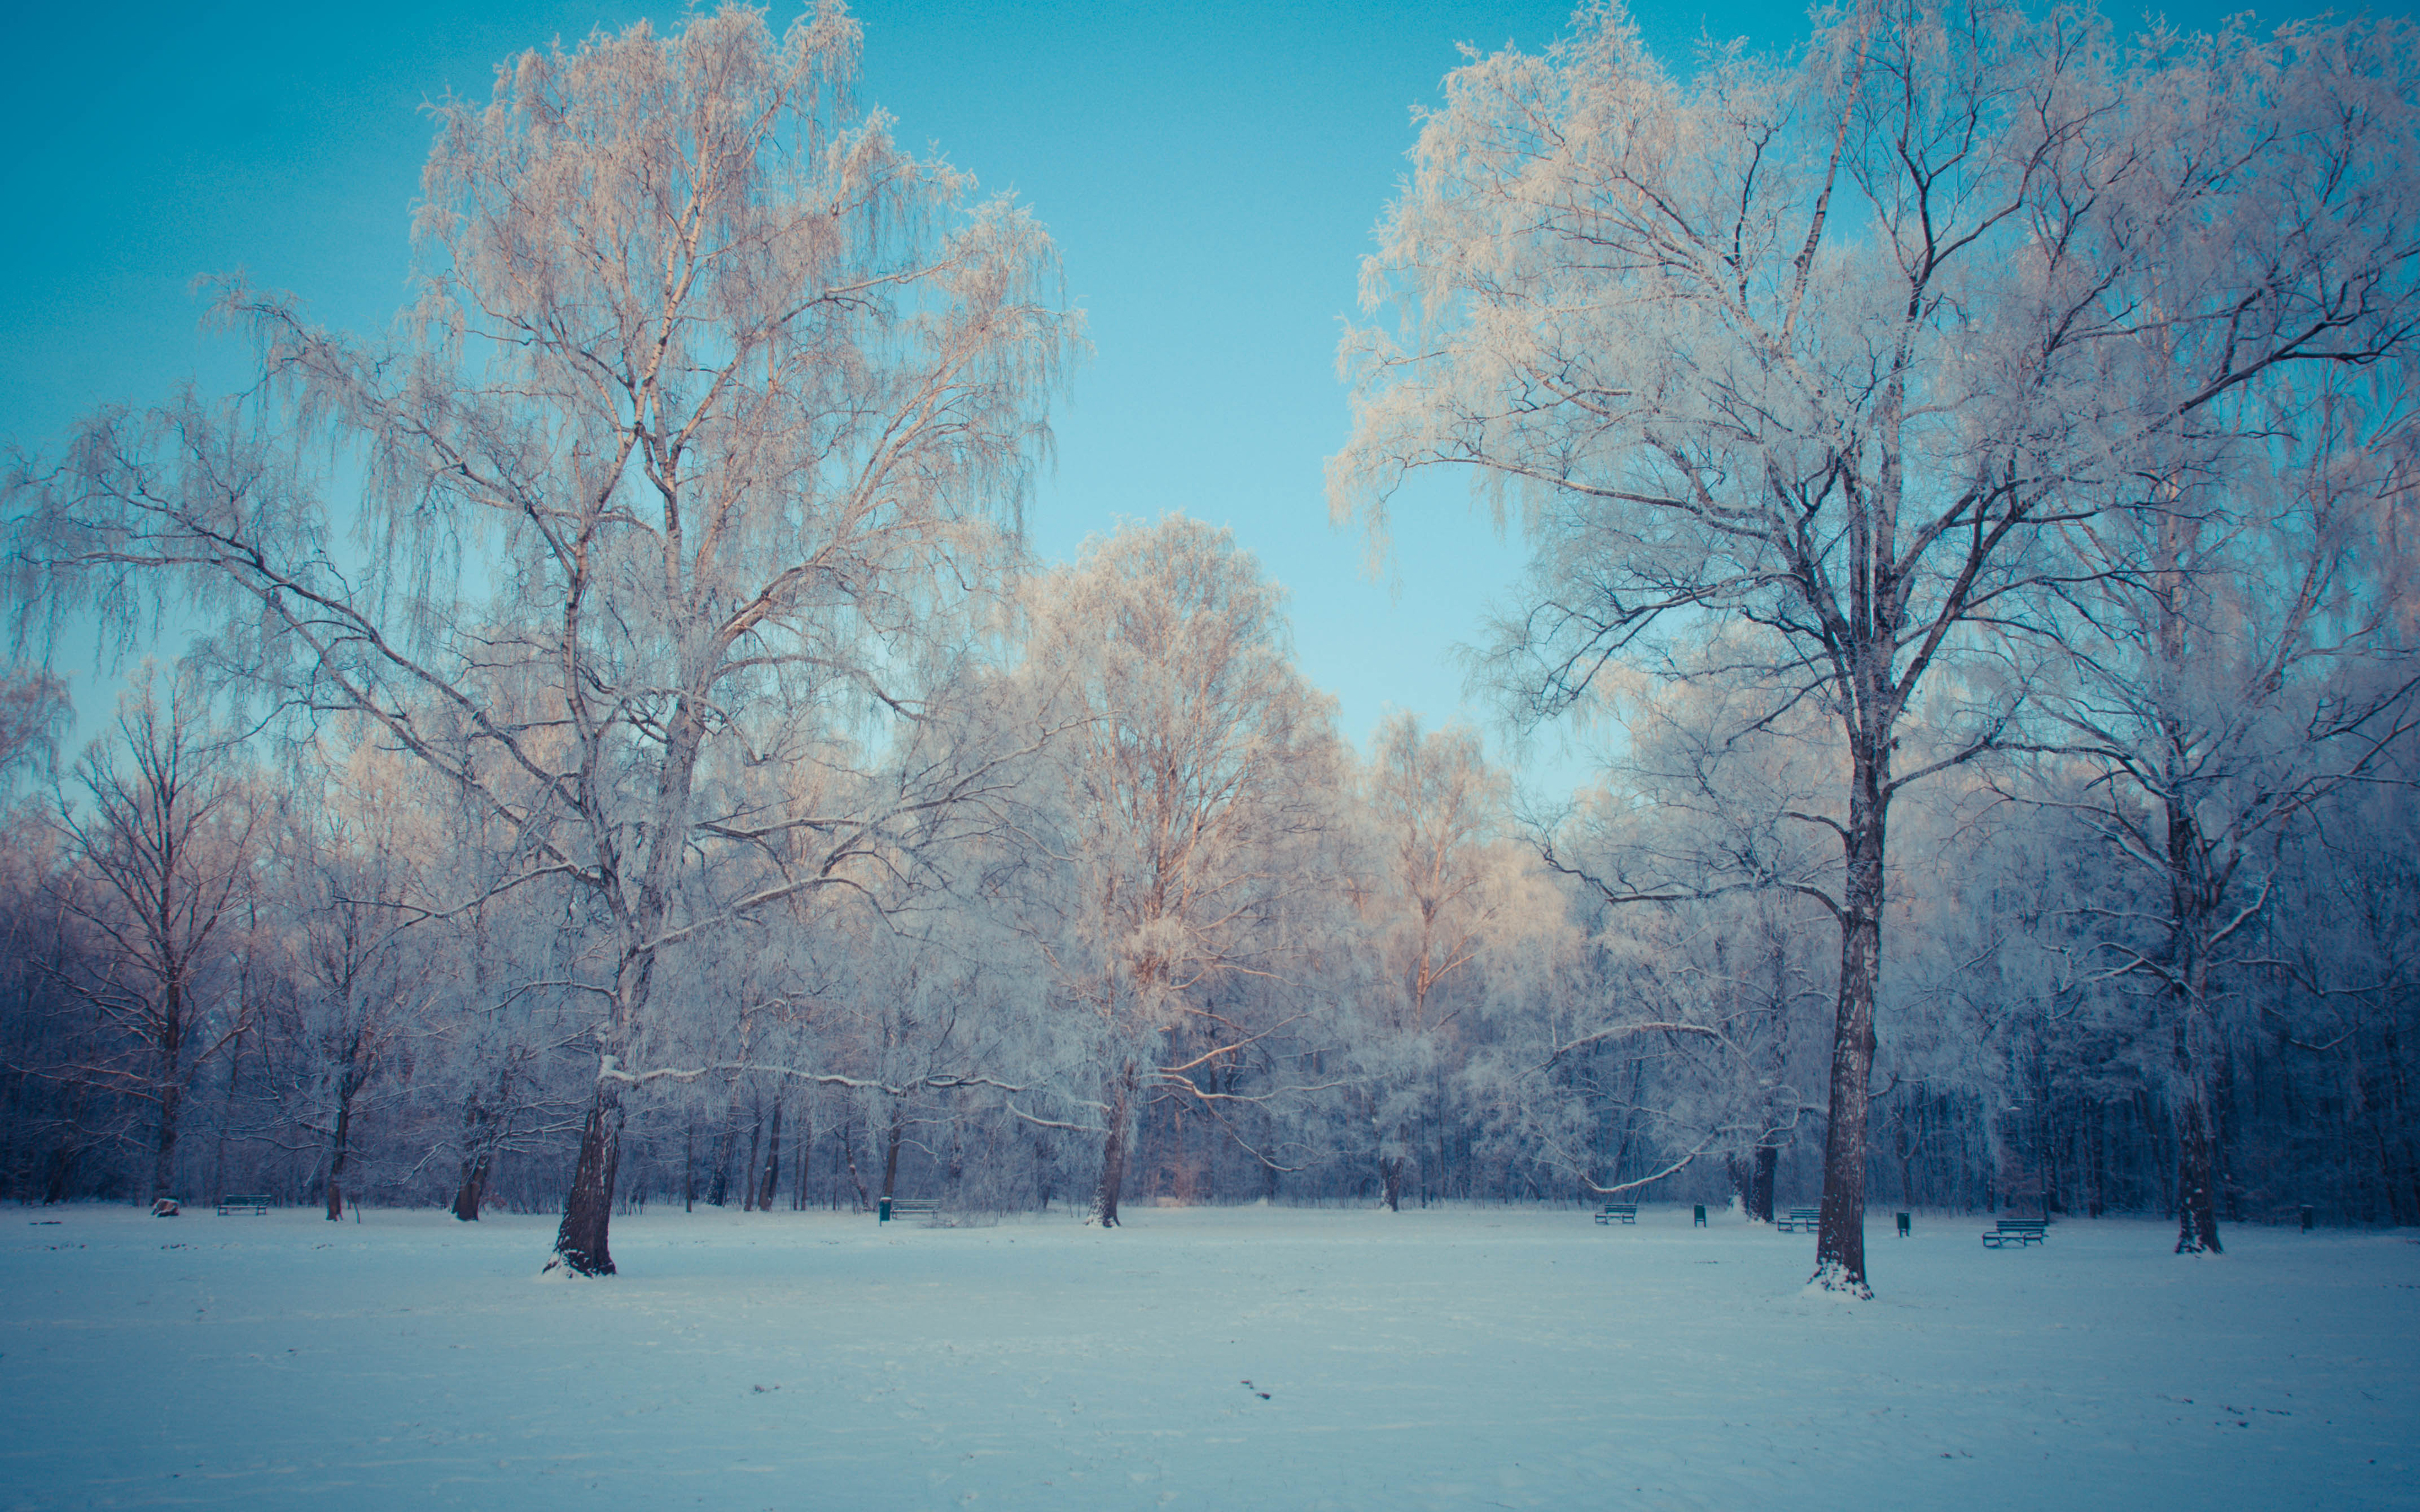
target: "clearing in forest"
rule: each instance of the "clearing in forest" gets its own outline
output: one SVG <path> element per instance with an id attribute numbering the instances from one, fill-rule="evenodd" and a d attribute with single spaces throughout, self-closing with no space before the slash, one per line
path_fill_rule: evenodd
<path id="1" fill-rule="evenodd" d="M 1637 1227 L 1598 1227 L 1578 1209 L 1140 1210 L 1115 1233 L 1049 1215 L 950 1229 L 839 1215 L 657 1211 L 615 1222 L 618 1279 L 539 1283 L 555 1219 L 380 1211 L 337 1226 L 306 1211 L 156 1220 L 124 1209 L 14 1210 L 0 1225 L 0 1507 L 1935 1507 L 2005 1505 L 2269 1507 L 2420 1505 L 2420 1246 L 2406 1236 L 2231 1228 L 2224 1259 L 2179 1259 L 2169 1224 L 2060 1221 L 2043 1247 L 1986 1251 L 1978 1217 L 1921 1213 L 1904 1242 L 1883 1213 L 1869 1231 L 1879 1299 L 1860 1305 L 1805 1292 L 1813 1242 L 1723 1217 L 1694 1230 L 1686 1209 L 1643 1208 Z"/>

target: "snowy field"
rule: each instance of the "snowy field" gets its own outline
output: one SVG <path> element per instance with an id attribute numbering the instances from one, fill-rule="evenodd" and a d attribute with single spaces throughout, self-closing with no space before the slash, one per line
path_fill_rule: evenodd
<path id="1" fill-rule="evenodd" d="M 1651 1208 L 1636 1228 L 1597 1227 L 1577 1211 L 1139 1210 L 1113 1234 L 1054 1217 L 946 1229 L 823 1214 L 653 1213 L 614 1222 L 615 1281 L 537 1282 L 552 1220 L 376 1211 L 336 1227 L 307 1211 L 157 1220 L 121 1209 L 8 1210 L 0 1243 L 0 1507 L 652 1508 L 1232 1507 L 2299 1507 L 2420 1506 L 2420 1245 L 2408 1237 L 2231 1229 L 2225 1259 L 2178 1260 L 2155 1223 L 2067 1221 L 2041 1249 L 1984 1251 L 1978 1219 L 1920 1214 L 1911 1242 L 1872 1229 L 1878 1302 L 1859 1307 L 1804 1295 L 1814 1241 Z"/>

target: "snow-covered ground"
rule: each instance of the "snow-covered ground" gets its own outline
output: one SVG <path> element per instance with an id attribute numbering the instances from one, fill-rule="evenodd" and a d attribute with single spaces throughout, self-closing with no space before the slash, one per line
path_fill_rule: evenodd
<path id="1" fill-rule="evenodd" d="M 1648 1209 L 1636 1228 L 1596 1227 L 1575 1210 L 1138 1210 L 1111 1234 L 1057 1217 L 941 1229 L 825 1214 L 650 1213 L 613 1224 L 614 1281 L 537 1282 L 552 1220 L 375 1211 L 335 1227 L 308 1212 L 157 1220 L 117 1208 L 0 1215 L 0 1507 L 2331 1507 L 2420 1505 L 2420 1246 L 2405 1236 L 2229 1229 L 2225 1259 L 2177 1259 L 2163 1225 L 2062 1222 L 2043 1248 L 1985 1251 L 1977 1218 L 1920 1215 L 1910 1242 L 1873 1227 L 1874 1303 L 1850 1305 L 1804 1294 L 1814 1242 L 1726 1220 L 1693 1231 L 1686 1209 Z"/>

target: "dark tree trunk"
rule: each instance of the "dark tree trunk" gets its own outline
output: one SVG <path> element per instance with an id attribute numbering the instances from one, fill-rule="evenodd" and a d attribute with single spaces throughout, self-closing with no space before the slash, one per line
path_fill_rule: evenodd
<path id="1" fill-rule="evenodd" d="M 1127 1129 L 1137 1070 L 1132 1062 L 1127 1063 L 1119 1076 L 1110 1097 L 1101 1174 L 1095 1196 L 1093 1216 L 1103 1228 L 1120 1226 L 1118 1211 L 1127 1154 L 1128 1137 Z"/>
<path id="2" fill-rule="evenodd" d="M 491 1153 L 489 1149 L 482 1147 L 465 1158 L 458 1189 L 452 1204 L 452 1213 L 458 1221 L 474 1222 L 479 1220 L 484 1202 L 485 1191 L 490 1170 Z"/>
<path id="3" fill-rule="evenodd" d="M 752 1122 L 749 1151 L 745 1163 L 740 1166 L 742 1206 L 743 1211 L 752 1211 L 756 1209 L 759 1187 L 759 1171 L 757 1161 L 762 1149 L 764 1126 L 761 1111 Z"/>
<path id="4" fill-rule="evenodd" d="M 2088 1178 L 2087 1214 L 2096 1220 L 2104 1214 L 2106 1207 L 2106 1188 L 2108 1159 L 2106 1130 L 2106 1104 L 2096 1101 L 2087 1105 L 2091 1142 Z"/>
<path id="5" fill-rule="evenodd" d="M 152 1200 L 175 1196 L 176 1155 L 180 1124 L 183 1086 L 181 994 L 173 981 L 165 992 L 163 1020 L 160 1042 L 161 1072 L 159 1090 L 159 1117 L 150 1195 Z"/>
<path id="6" fill-rule="evenodd" d="M 854 1153 L 854 1131 L 856 1120 L 853 1116 L 844 1120 L 840 1133 L 845 1166 L 857 1197 L 858 1211 L 864 1211 L 870 1207 L 867 1191 Z"/>
<path id="7" fill-rule="evenodd" d="M 624 1116 L 620 1083 L 601 1077 L 597 1082 L 583 1129 L 574 1178 L 554 1247 L 559 1261 L 574 1273 L 592 1277 L 615 1274 L 608 1241 Z"/>
<path id="8" fill-rule="evenodd" d="M 349 1154 L 349 1096 L 340 1097 L 335 1126 L 332 1141 L 325 1198 L 325 1216 L 330 1221 L 340 1221 L 344 1212 L 344 1196 L 341 1183 Z"/>
<path id="9" fill-rule="evenodd" d="M 1901 1180 L 1901 1204 L 1911 1209 L 1916 1205 L 1915 1187 L 1913 1177 L 1913 1157 L 1915 1143 L 1911 1130 L 1909 1100 L 1902 1098 L 1893 1108 L 1894 1147 Z"/>
<path id="10" fill-rule="evenodd" d="M 817 1136 L 814 1098 L 811 1090 L 807 1096 L 805 1113 L 806 1126 L 797 1144 L 797 1182 L 792 1211 L 803 1211 L 808 1208 L 811 1196 L 811 1175 Z"/>
<path id="11" fill-rule="evenodd" d="M 465 1152 L 452 1211 L 458 1221 L 477 1222 L 484 1208 L 486 1188 L 490 1179 L 495 1152 L 507 1131 L 518 1063 L 508 1052 L 489 1102 L 474 1092 L 465 1106 L 463 1138 Z"/>
<path id="12" fill-rule="evenodd" d="M 1864 1251 L 1864 1202 L 1871 1069 L 1876 1041 L 1873 1018 L 1881 953 L 1881 915 L 1885 901 L 1885 795 L 1883 754 L 1855 743 L 1850 819 L 1844 837 L 1846 868 L 1839 922 L 1842 942 L 1815 1283 L 1825 1288 L 1870 1298 Z"/>
<path id="13" fill-rule="evenodd" d="M 2188 1093 L 2175 1112 L 2178 1128 L 2178 1215 L 2180 1227 L 2176 1254 L 2222 1253 L 2215 1205 L 2215 1142 L 2205 1105 Z"/>
<path id="14" fill-rule="evenodd" d="M 886 1142 L 880 1197 L 889 1198 L 896 1196 L 896 1176 L 903 1135 L 905 1104 L 903 1099 L 892 1099 Z"/>
<path id="15" fill-rule="evenodd" d="M 54 1144 L 45 1164 L 44 1206 L 52 1206 L 66 1200 L 70 1189 L 70 1179 L 78 1150 L 70 1139 L 63 1137 Z"/>
<path id="16" fill-rule="evenodd" d="M 215 1149 L 209 1195 L 213 1200 L 225 1195 L 224 1173 L 229 1132 L 233 1123 L 233 1109 L 240 1083 L 240 1062 L 244 1038 L 244 1026 L 240 1024 L 231 1042 L 227 1079 Z"/>
<path id="17" fill-rule="evenodd" d="M 768 1212 L 774 1211 L 775 1197 L 779 1190 L 782 1163 L 782 1131 L 783 1112 L 783 1101 L 778 1095 L 774 1103 L 770 1123 L 767 1158 L 763 1172 L 757 1204 L 758 1211 Z"/>
<path id="18" fill-rule="evenodd" d="M 716 1142 L 715 1164 L 706 1196 L 708 1204 L 720 1208 L 727 1205 L 732 1164 L 736 1154 L 737 1127 L 740 1116 L 740 1094 L 736 1082 L 727 1103 L 725 1120 Z"/>
<path id="19" fill-rule="evenodd" d="M 174 1196 L 177 1146 L 181 1107 L 181 1087 L 173 1082 L 162 1088 L 160 1095 L 160 1116 L 151 1184 L 152 1199 Z"/>
<path id="20" fill-rule="evenodd" d="M 1407 1156 L 1385 1154 L 1383 1143 L 1379 1163 L 1384 1201 L 1390 1211 L 1400 1211 L 1400 1202 L 1409 1162 Z M 1409 1124 L 1399 1124 L 1395 1141 L 1399 1149 L 1409 1149 L 1411 1137 Z"/>
<path id="21" fill-rule="evenodd" d="M 1777 1167 L 1777 1149 L 1761 1146 L 1753 1151 L 1751 1168 L 1745 1196 L 1748 1218 L 1754 1222 L 1768 1223 L 1774 1222 L 1776 1176 Z"/>
<path id="22" fill-rule="evenodd" d="M 2174 1021 L 2172 1098 L 2177 1141 L 2178 1254 L 2221 1254 L 2216 1206 L 2217 1149 L 2210 1104 L 2217 1033 L 2208 1011 L 2209 952 L 2205 946 L 2217 900 L 2202 880 L 2205 869 L 2197 822 L 2190 807 L 2171 797 L 2165 812 L 2172 904 L 2167 997 Z"/>
<path id="23" fill-rule="evenodd" d="M 555 1259 L 575 1275 L 602 1276 L 616 1273 L 608 1243 L 625 1116 L 626 1060 L 647 1019 L 659 933 L 670 910 L 675 878 L 682 863 L 693 773 L 703 737 L 704 703 L 685 694 L 675 701 L 659 777 L 646 865 L 634 906 L 623 922 L 624 952 L 618 969 L 611 1016 L 598 1039 L 599 1067 L 574 1176 L 555 1245 Z M 602 766 L 601 746 L 594 726 L 586 733 L 585 771 L 591 776 Z M 586 809 L 592 824 L 597 821 L 597 809 Z"/>

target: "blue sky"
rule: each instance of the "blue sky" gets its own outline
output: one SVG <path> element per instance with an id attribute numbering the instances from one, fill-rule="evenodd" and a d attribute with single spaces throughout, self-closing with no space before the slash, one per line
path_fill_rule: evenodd
<path id="1" fill-rule="evenodd" d="M 934 144 L 990 189 L 1014 189 L 1053 232 L 1096 351 L 1057 420 L 1060 462 L 1031 516 L 1037 549 L 1056 561 L 1116 521 L 1176 509 L 1228 527 L 1292 593 L 1297 648 L 1311 680 L 1338 696 L 1344 733 L 1361 742 L 1387 706 L 1485 723 L 1454 653 L 1516 576 L 1521 555 L 1441 479 L 1404 500 L 1388 576 L 1370 578 L 1361 539 L 1328 526 L 1320 469 L 1345 439 L 1349 409 L 1332 363 L 1342 320 L 1354 313 L 1358 264 L 1412 145 L 1411 107 L 1435 100 L 1459 42 L 1539 48 L 1565 27 L 1568 0 L 1313 5 L 1278 3 L 1016 6 L 867 0 L 862 98 L 893 113 L 905 142 Z M 484 98 L 496 62 L 520 48 L 648 17 L 675 24 L 678 7 L 453 0 L 357 10 L 321 4 L 59 6 L 12 22 L 20 66 L 0 107 L 11 152 L 0 165 L 0 195 L 16 224 L 0 244 L 0 439 L 32 450 L 98 403 L 153 401 L 188 374 L 215 388 L 241 380 L 241 350 L 198 330 L 194 277 L 231 270 L 301 294 L 329 325 L 380 329 L 401 299 L 410 207 L 428 133 L 418 105 L 449 90 Z M 1677 61 L 1700 31 L 1784 44 L 1801 25 L 1795 5 L 1639 5 L 1649 42 Z M 1567 786 L 1582 768 L 1547 740 L 1531 760 L 1543 786 Z M 79 678 L 84 730 L 111 701 Z"/>

